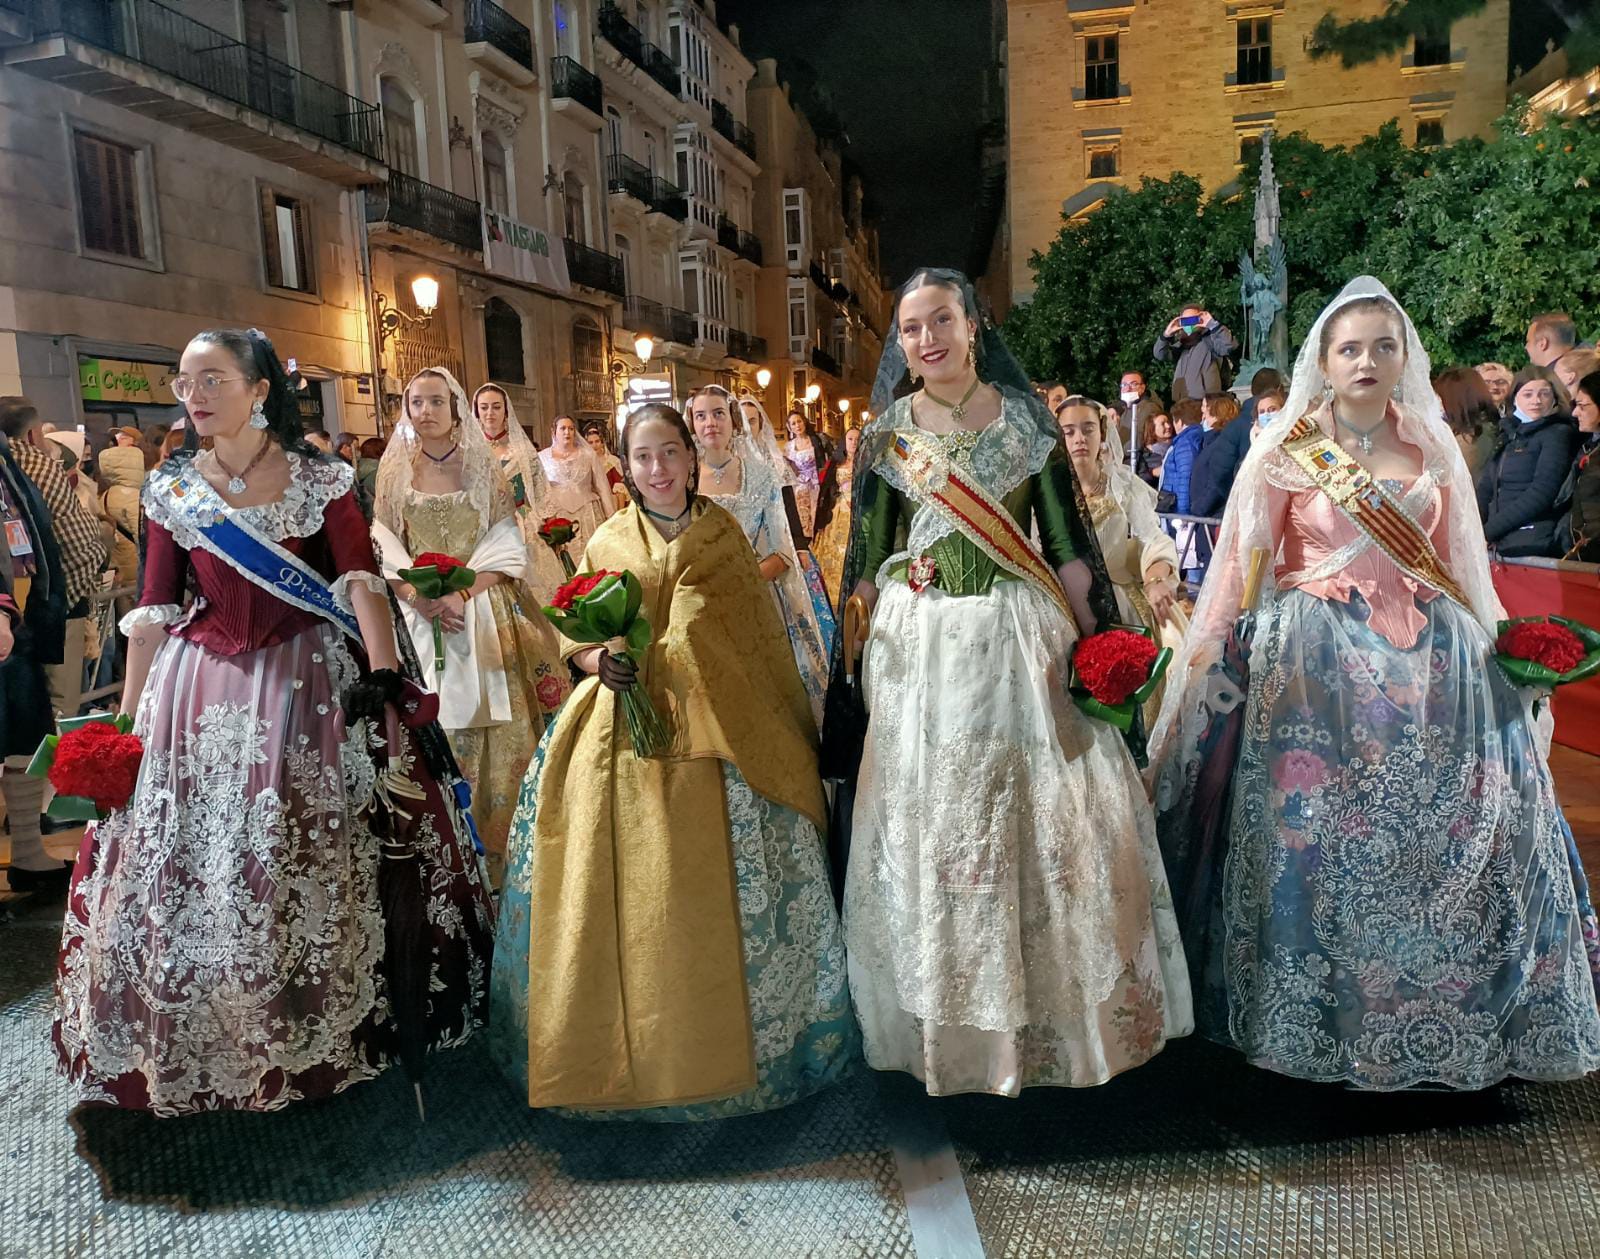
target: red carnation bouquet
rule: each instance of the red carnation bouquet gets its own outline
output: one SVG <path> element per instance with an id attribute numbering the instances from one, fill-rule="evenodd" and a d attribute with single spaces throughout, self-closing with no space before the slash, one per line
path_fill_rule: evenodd
<path id="1" fill-rule="evenodd" d="M 1558 616 L 1513 619 L 1499 623 L 1496 645 L 1496 657 L 1501 667 L 1516 684 L 1548 691 L 1558 686 L 1584 680 L 1600 672 L 1600 633 L 1578 622 Z"/>
<path id="2" fill-rule="evenodd" d="M 575 576 L 575 566 L 567 550 L 568 544 L 575 538 L 577 531 L 577 522 L 565 517 L 556 516 L 544 519 L 538 531 L 538 535 L 557 555 L 569 580 Z"/>
<path id="3" fill-rule="evenodd" d="M 1107 721 L 1126 733 L 1131 727 L 1135 710 L 1152 696 L 1172 658 L 1170 648 L 1158 648 L 1148 628 L 1117 626 L 1080 640 L 1072 658 L 1072 675 L 1068 685 L 1077 706 L 1087 714 Z"/>
<path id="4" fill-rule="evenodd" d="M 103 820 L 111 811 L 125 807 L 134 793 L 144 749 L 141 739 L 131 733 L 133 722 L 130 716 L 102 713 L 60 721 L 58 733 L 47 736 L 36 751 L 27 771 L 32 776 L 47 778 L 57 793 L 46 811 L 50 817 L 67 821 Z"/>
<path id="5" fill-rule="evenodd" d="M 638 661 L 653 640 L 653 629 L 641 612 L 642 588 L 634 573 L 603 571 L 579 574 L 556 591 L 551 604 L 543 609 L 545 615 L 570 641 L 602 645 L 617 658 Z M 647 757 L 666 748 L 670 733 L 639 680 L 621 695 L 635 756 Z"/>
<path id="6" fill-rule="evenodd" d="M 412 567 L 399 570 L 398 575 L 413 586 L 419 595 L 431 599 L 439 599 L 450 593 L 462 593 L 470 589 L 476 579 L 476 573 L 461 560 L 448 554 L 429 552 L 417 556 Z M 436 617 L 431 620 L 433 634 L 435 675 L 442 675 L 444 668 L 444 642 L 440 619 Z"/>

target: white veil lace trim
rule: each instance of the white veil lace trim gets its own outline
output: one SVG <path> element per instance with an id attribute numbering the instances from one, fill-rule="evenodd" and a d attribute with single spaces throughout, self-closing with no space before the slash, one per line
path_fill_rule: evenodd
<path id="1" fill-rule="evenodd" d="M 420 439 L 404 410 L 406 397 L 411 386 L 419 377 L 432 374 L 442 377 L 452 395 L 462 453 L 462 485 L 479 516 L 481 530 L 486 532 L 493 522 L 507 512 L 503 509 L 510 498 L 497 456 L 484 435 L 462 386 L 445 367 L 432 367 L 421 370 L 408 381 L 402 395 L 402 416 L 389 440 L 377 472 L 374 501 L 374 519 L 390 530 L 397 538 L 404 538 L 404 511 L 406 491 L 413 487 L 416 462 L 421 455 Z"/>
<path id="2" fill-rule="evenodd" d="M 1222 647 L 1236 619 L 1251 554 L 1258 548 L 1268 552 L 1259 597 L 1262 604 L 1275 593 L 1274 567 L 1280 543 L 1269 513 L 1269 483 L 1284 480 L 1283 441 L 1299 417 L 1319 410 L 1329 387 L 1319 359 L 1323 328 L 1347 305 L 1367 298 L 1384 298 L 1399 312 L 1404 325 L 1406 360 L 1396 400 L 1399 438 L 1421 450 L 1424 470 L 1444 494 L 1445 528 L 1442 550 L 1446 565 L 1466 595 L 1470 610 L 1492 638 L 1504 613 L 1493 588 L 1475 490 L 1459 445 L 1444 420 L 1441 403 L 1431 384 L 1430 362 L 1411 320 L 1385 286 L 1371 275 L 1352 280 L 1320 314 L 1299 351 L 1287 404 L 1258 431 L 1236 479 L 1208 575 L 1201 592 L 1182 653 L 1172 671 L 1162 710 L 1152 730 L 1150 761 L 1157 773 L 1164 758 L 1191 755 L 1205 721 L 1206 672 L 1221 657 Z"/>
<path id="3" fill-rule="evenodd" d="M 762 403 L 751 395 L 732 399 L 738 413 L 734 418 L 739 430 L 735 440 L 743 446 L 744 453 L 760 459 L 770 467 L 780 487 L 796 485 L 796 475 L 792 466 L 782 452 L 769 417 Z M 750 432 L 745 422 L 742 407 L 747 404 L 754 406 L 761 418 L 762 425 L 760 434 Z"/>

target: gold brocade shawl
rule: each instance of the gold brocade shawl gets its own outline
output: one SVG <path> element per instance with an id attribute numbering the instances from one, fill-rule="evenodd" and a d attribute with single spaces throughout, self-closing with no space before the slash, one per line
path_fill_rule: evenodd
<path id="1" fill-rule="evenodd" d="M 784 629 L 753 552 L 734 516 L 701 499 L 688 530 L 666 542 L 635 505 L 616 514 L 595 533 L 585 551 L 582 570 L 632 570 L 644 588 L 642 609 L 655 633 L 639 674 L 673 734 L 668 753 L 641 760 L 632 753 L 619 698 L 592 677 L 579 684 L 545 747 L 530 876 L 529 1104 L 538 1107 L 635 1108 L 689 1103 L 736 1095 L 757 1084 L 740 919 L 721 761 L 732 762 L 755 793 L 824 825 L 824 801 L 817 765 L 814 722 Z M 587 646 L 563 641 L 566 657 Z"/>

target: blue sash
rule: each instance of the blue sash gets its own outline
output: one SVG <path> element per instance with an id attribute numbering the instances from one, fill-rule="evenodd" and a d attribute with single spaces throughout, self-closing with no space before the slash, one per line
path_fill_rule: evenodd
<path id="1" fill-rule="evenodd" d="M 361 642 L 359 624 L 352 613 L 339 606 L 327 581 L 296 556 L 238 519 L 211 486 L 192 470 L 184 470 L 173 481 L 169 493 L 189 510 L 189 520 L 204 548 L 230 566 L 244 578 L 288 604 L 326 619 L 357 642 Z"/>

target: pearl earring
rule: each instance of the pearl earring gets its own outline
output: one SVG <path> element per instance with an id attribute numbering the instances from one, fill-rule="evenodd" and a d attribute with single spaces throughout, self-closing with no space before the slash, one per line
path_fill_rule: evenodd
<path id="1" fill-rule="evenodd" d="M 250 425 L 255 430 L 264 430 L 269 426 L 269 422 L 265 414 L 263 401 L 258 398 L 252 403 Z"/>

